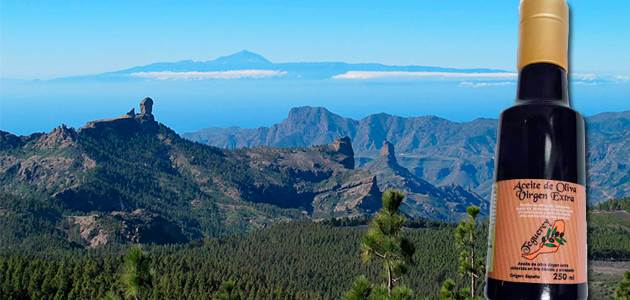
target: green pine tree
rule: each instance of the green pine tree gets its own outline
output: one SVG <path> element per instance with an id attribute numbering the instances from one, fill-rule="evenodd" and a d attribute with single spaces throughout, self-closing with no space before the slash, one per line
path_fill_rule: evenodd
<path id="1" fill-rule="evenodd" d="M 410 300 L 414 299 L 413 295 L 414 295 L 413 291 L 409 288 L 405 286 L 401 285 L 392 289 L 391 294 L 388 299 L 393 300 Z"/>
<path id="2" fill-rule="evenodd" d="M 438 296 L 439 300 L 467 300 L 467 295 L 471 292 L 467 289 L 459 290 L 455 283 L 452 279 L 447 279 L 443 284 L 440 291 Z"/>
<path id="3" fill-rule="evenodd" d="M 127 251 L 123 267 L 123 274 L 122 279 L 125 286 L 125 295 L 127 298 L 138 299 L 145 295 L 147 295 L 152 288 L 153 282 L 154 270 L 150 267 L 148 258 L 138 245 L 134 245 Z"/>
<path id="4" fill-rule="evenodd" d="M 410 300 L 414 299 L 413 295 L 413 291 L 409 288 L 405 286 L 401 285 L 395 287 L 389 292 L 386 285 L 379 285 L 374 287 L 374 288 L 367 299 L 370 300 Z"/>
<path id="5" fill-rule="evenodd" d="M 368 232 L 363 236 L 362 245 L 363 259 L 366 261 L 375 258 L 383 263 L 385 267 L 387 279 L 386 283 L 388 295 L 392 297 L 392 291 L 394 284 L 400 281 L 402 277 L 407 271 L 407 264 L 413 262 L 412 258 L 415 251 L 415 246 L 406 238 L 401 236 L 402 228 L 405 222 L 405 217 L 398 211 L 405 196 L 402 192 L 390 189 L 383 194 L 382 199 L 383 208 L 379 210 L 369 225 Z"/>
<path id="6" fill-rule="evenodd" d="M 104 300 L 121 300 L 121 298 L 116 295 L 116 293 L 112 291 L 108 291 L 103 299 Z"/>
<path id="7" fill-rule="evenodd" d="M 355 279 L 350 291 L 346 292 L 342 295 L 342 300 L 367 300 L 371 293 L 373 289 L 373 285 L 369 281 L 364 275 L 360 276 Z"/>
<path id="8" fill-rule="evenodd" d="M 221 300 L 236 300 L 240 299 L 238 295 L 235 291 L 235 282 L 230 280 L 229 281 L 223 282 L 221 288 L 221 294 L 219 294 L 218 299 Z"/>
<path id="9" fill-rule="evenodd" d="M 467 220 L 462 220 L 456 230 L 456 242 L 458 246 L 464 249 L 461 253 L 460 256 L 461 265 L 459 269 L 460 274 L 464 276 L 470 277 L 470 298 L 476 298 L 476 284 L 477 280 L 484 275 L 485 267 L 482 261 L 478 258 L 476 253 L 477 231 L 477 221 L 476 219 L 480 211 L 480 208 L 476 206 L 471 206 L 466 209 L 469 215 Z"/>
<path id="10" fill-rule="evenodd" d="M 624 274 L 624 279 L 620 282 L 615 294 L 615 300 L 630 300 L 630 271 L 625 271 Z"/>

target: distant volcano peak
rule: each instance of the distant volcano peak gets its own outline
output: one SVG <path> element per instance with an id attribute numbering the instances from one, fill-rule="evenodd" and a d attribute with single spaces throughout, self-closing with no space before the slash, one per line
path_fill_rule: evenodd
<path id="1" fill-rule="evenodd" d="M 227 64 L 250 64 L 254 63 L 261 64 L 271 64 L 271 62 L 262 56 L 258 54 L 245 50 L 226 56 L 220 57 L 213 61 L 214 63 Z"/>

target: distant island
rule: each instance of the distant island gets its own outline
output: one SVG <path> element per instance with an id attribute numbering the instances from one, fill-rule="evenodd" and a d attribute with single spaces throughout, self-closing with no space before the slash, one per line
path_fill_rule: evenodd
<path id="1" fill-rule="evenodd" d="M 300 62 L 274 63 L 255 53 L 244 50 L 227 56 L 223 56 L 214 60 L 202 61 L 184 60 L 176 62 L 159 62 L 122 70 L 91 75 L 66 77 L 50 80 L 54 82 L 75 81 L 116 80 L 184 80 L 223 79 L 264 78 L 302 79 L 361 78 L 367 74 L 378 78 L 386 75 L 407 76 L 449 76 L 449 74 L 459 74 L 477 77 L 494 77 L 515 78 L 515 73 L 507 71 L 481 68 L 477 69 L 462 69 L 427 66 L 396 66 L 373 63 L 315 62 Z"/>

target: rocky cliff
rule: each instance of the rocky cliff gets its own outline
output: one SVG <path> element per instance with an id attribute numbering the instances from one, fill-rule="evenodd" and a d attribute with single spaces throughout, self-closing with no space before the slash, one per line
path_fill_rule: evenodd
<path id="1" fill-rule="evenodd" d="M 132 212 L 126 212 L 116 211 L 104 214 L 95 214 L 83 216 L 65 216 L 68 223 L 76 225 L 81 238 L 80 244 L 84 245 L 87 248 L 95 248 L 103 245 L 115 243 L 142 243 L 167 244 L 184 243 L 189 241 L 182 231 L 181 227 L 172 222 L 170 222 L 159 215 L 142 209 L 139 209 Z"/>
<path id="2" fill-rule="evenodd" d="M 159 227 L 172 233 L 164 243 L 183 240 L 175 232 L 181 232 L 185 239 L 207 236 L 218 236 L 265 227 L 277 221 L 310 218 L 314 219 L 369 214 L 380 208 L 380 194 L 376 178 L 367 171 L 354 169 L 354 153 L 349 137 L 340 137 L 327 144 L 313 147 L 287 148 L 261 147 L 227 150 L 184 140 L 167 127 L 155 121 L 152 111 L 153 99 L 147 98 L 142 101 L 139 115 L 134 109 L 120 117 L 89 122 L 78 130 L 62 126 L 48 133 L 38 133 L 27 136 L 16 136 L 6 132 L 0 132 L 0 168 L 1 192 L 20 197 L 33 197 L 53 203 L 62 211 L 71 212 L 74 221 L 97 213 L 100 219 L 123 225 L 118 231 L 100 234 L 97 223 L 85 241 L 89 245 L 99 245 L 117 235 L 119 241 L 136 242 L 146 240 L 159 240 L 159 236 L 148 223 L 164 224 Z"/>
<path id="3" fill-rule="evenodd" d="M 480 195 L 489 196 L 493 177 L 495 143 L 497 120 L 483 119 L 460 123 L 449 121 L 435 116 L 417 117 L 399 117 L 382 113 L 372 115 L 360 120 L 356 120 L 342 117 L 320 107 L 299 107 L 291 109 L 286 119 L 269 127 L 236 130 L 232 127 L 229 133 L 220 134 L 217 128 L 202 130 L 182 135 L 193 140 L 228 149 L 259 146 L 304 147 L 330 143 L 340 137 L 347 136 L 351 139 L 357 163 L 363 164 L 378 156 L 384 140 L 391 142 L 400 154 L 397 162 L 419 177 L 435 185 L 445 185 L 456 184 L 473 190 Z"/>
<path id="4" fill-rule="evenodd" d="M 141 128 L 145 130 L 150 130 L 155 131 L 159 127 L 152 113 L 153 101 L 149 96 L 141 101 L 140 105 L 141 109 L 141 113 L 137 114 L 135 112 L 135 108 L 133 108 L 126 114 L 119 117 L 99 120 L 89 122 L 83 127 L 79 129 L 79 131 L 88 129 L 95 130 L 104 130 L 108 128 L 112 129 L 120 133 L 132 133 L 137 131 Z"/>
<path id="5" fill-rule="evenodd" d="M 400 117 L 381 113 L 368 116 L 360 120 L 344 118 L 319 107 L 299 107 L 291 109 L 286 120 L 272 126 L 253 129 L 234 129 L 221 135 L 218 128 L 212 128 L 212 136 L 202 140 L 208 144 L 226 148 L 260 146 L 258 145 L 300 147 L 329 143 L 340 136 L 347 136 L 351 139 L 357 162 L 362 165 L 377 157 L 383 141 L 390 141 L 398 151 L 397 162 L 417 176 L 437 186 L 459 185 L 489 199 L 493 179 L 496 132 L 498 123 L 496 119 L 478 119 L 468 122 L 453 122 L 434 116 L 412 117 Z M 586 118 L 588 157 L 588 199 L 591 204 L 609 199 L 629 196 L 630 178 L 627 171 L 630 154 L 630 111 L 617 113 L 604 113 Z M 204 129 L 183 135 L 196 141 L 206 133 Z"/>
<path id="6" fill-rule="evenodd" d="M 458 221 L 467 215 L 466 208 L 471 205 L 480 206 L 485 213 L 489 207 L 489 202 L 470 190 L 457 185 L 449 185 L 437 187 L 422 179 L 415 175 L 407 169 L 398 164 L 394 145 L 388 141 L 384 141 L 380 151 L 380 155 L 360 168 L 368 170 L 376 176 L 379 187 L 382 190 L 389 188 L 399 189 L 406 193 L 407 197 L 402 207 L 403 212 L 410 216 L 451 221 Z"/>

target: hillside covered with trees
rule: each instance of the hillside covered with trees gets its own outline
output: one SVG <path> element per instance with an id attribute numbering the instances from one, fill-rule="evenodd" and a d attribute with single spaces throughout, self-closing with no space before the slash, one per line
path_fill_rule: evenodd
<path id="1" fill-rule="evenodd" d="M 153 285 L 145 299 L 165 299 L 172 298 L 207 299 L 221 293 L 223 282 L 234 281 L 234 292 L 242 299 L 338 299 L 343 292 L 349 290 L 355 278 L 362 275 L 374 282 L 383 282 L 382 267 L 378 261 L 362 262 L 360 245 L 369 219 L 342 220 L 315 222 L 308 220 L 279 223 L 268 228 L 247 234 L 220 238 L 199 239 L 186 244 L 174 245 L 144 245 L 148 263 L 154 270 Z M 62 298 L 79 299 L 87 298 L 98 299 L 111 292 L 122 296 L 125 289 L 122 279 L 125 245 L 106 246 L 95 249 L 42 251 L 34 255 L 16 249 L 0 257 L 0 283 L 3 299 L 17 299 L 25 297 L 52 299 L 57 295 Z M 461 288 L 469 287 L 470 281 L 458 274 L 460 250 L 456 245 L 456 224 L 433 221 L 409 220 L 402 233 L 417 248 L 402 282 L 419 296 L 436 299 L 444 281 L 450 278 Z M 623 257 L 630 257 L 630 243 L 626 242 L 629 227 L 611 228 L 609 224 L 595 217 L 600 211 L 590 212 L 589 245 L 589 259 L 594 260 L 621 259 L 609 256 L 609 250 Z M 591 295 L 611 296 L 621 278 L 619 274 L 607 276 L 591 272 Z M 487 224 L 482 223 L 477 229 L 479 261 L 485 261 Z M 43 236 L 36 244 L 45 244 L 49 241 Z M 475 284 L 481 290 L 484 284 L 482 279 Z M 28 231 L 28 224 L 23 230 Z"/>
<path id="2" fill-rule="evenodd" d="M 358 295 L 371 289 L 373 295 L 399 291 L 409 299 L 460 299 L 462 295 L 481 296 L 488 229 L 484 202 L 460 188 L 436 188 L 392 162 L 393 151 L 386 151 L 382 165 L 377 159 L 363 169 L 356 169 L 351 140 L 341 137 L 330 144 L 303 148 L 275 148 L 266 146 L 228 150 L 185 140 L 163 124 L 156 123 L 145 98 L 140 115 L 132 111 L 118 118 L 90 122 L 78 131 L 62 126 L 50 133 L 19 136 L 0 131 L 0 299 L 115 299 L 119 298 L 156 299 L 338 299 L 343 295 Z M 630 269 L 630 201 L 625 198 L 606 201 L 589 208 L 588 241 L 591 262 L 590 295 L 596 299 L 605 299 L 616 293 L 624 269 Z M 404 213 L 406 209 L 428 209 L 430 204 L 452 196 L 449 205 L 442 207 L 441 215 L 458 213 L 453 221 L 466 217 L 460 224 L 411 217 L 432 215 Z M 384 192 L 384 202 L 378 184 L 379 175 L 386 187 L 400 188 L 411 195 Z M 428 202 L 423 198 L 427 191 L 434 191 Z M 405 197 L 423 205 L 408 205 Z"/>

